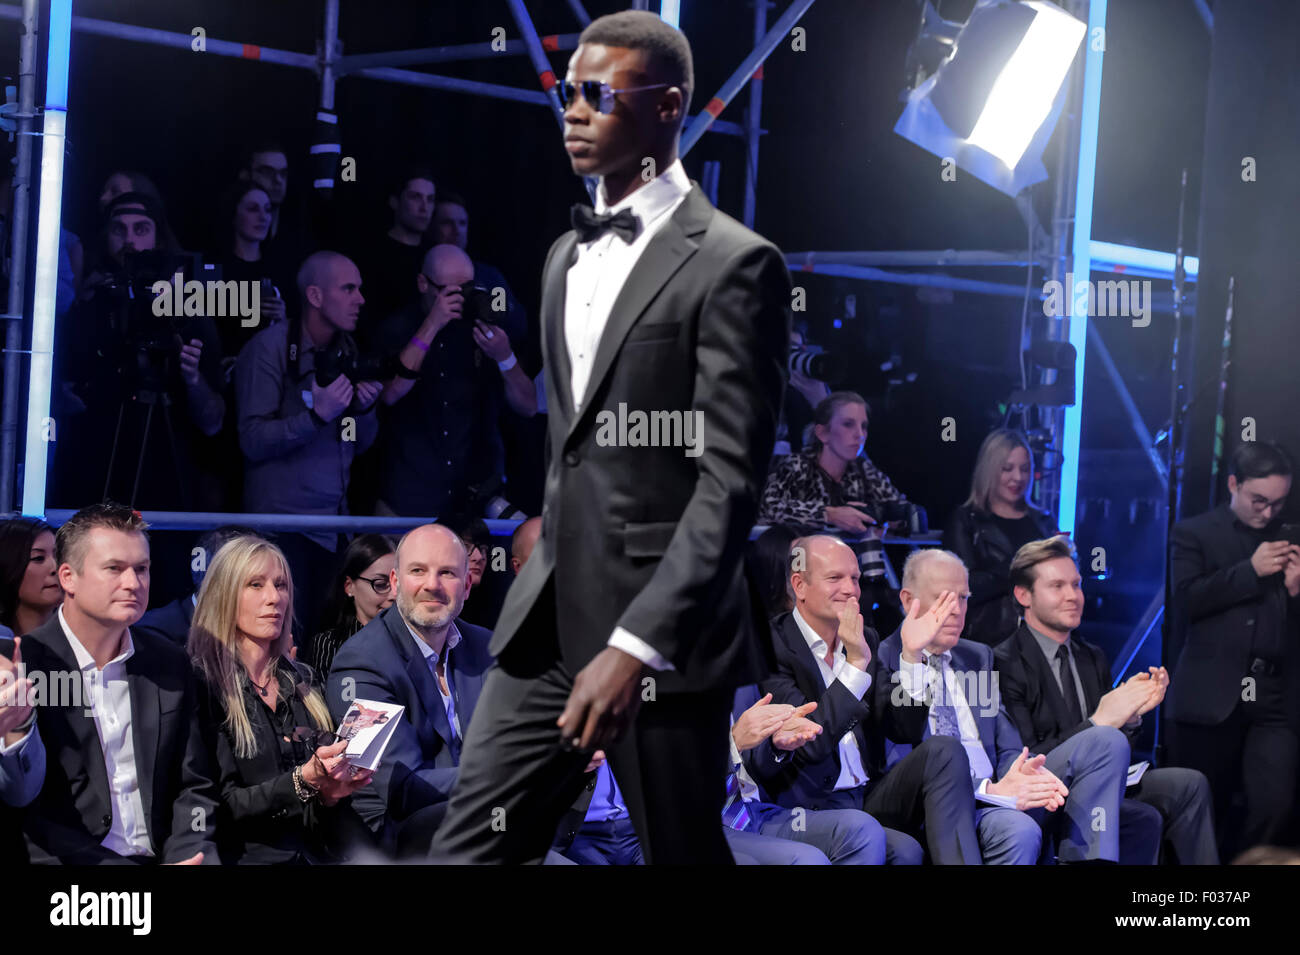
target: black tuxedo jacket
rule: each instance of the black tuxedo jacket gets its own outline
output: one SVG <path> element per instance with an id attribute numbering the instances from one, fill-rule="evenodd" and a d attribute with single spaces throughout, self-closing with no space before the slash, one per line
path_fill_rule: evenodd
<path id="1" fill-rule="evenodd" d="M 135 652 L 126 663 L 136 770 L 147 828 L 157 861 L 167 863 L 182 861 L 202 850 L 205 864 L 219 863 L 214 841 L 218 799 L 213 759 L 200 726 L 193 672 L 183 650 L 148 631 L 131 631 Z M 101 845 L 112 823 L 112 803 L 98 731 L 89 710 L 89 699 L 47 698 L 37 709 L 39 730 L 47 752 L 46 780 L 37 799 L 25 810 L 23 826 L 32 863 L 110 864 L 124 859 Z M 23 662 L 30 677 L 43 670 L 46 688 L 71 682 L 59 673 L 81 680 L 76 657 L 56 615 L 22 639 Z"/>
<path id="2" fill-rule="evenodd" d="M 658 692 L 724 690 L 757 680 L 766 673 L 758 598 L 745 577 L 742 556 L 757 509 L 773 444 L 787 372 L 790 283 L 781 253 L 770 243 L 718 211 L 696 185 L 648 244 L 615 301 L 598 346 L 585 398 L 575 414 L 564 325 L 567 272 L 576 255 L 577 235 L 570 230 L 553 244 L 544 269 L 541 323 L 548 407 L 548 463 L 541 537 L 505 600 L 490 650 L 505 662 L 518 653 L 557 654 L 571 673 L 595 657 L 619 625 L 648 644 L 676 667 L 656 675 Z M 688 457 L 683 446 L 611 446 L 609 421 L 634 412 L 702 413 L 702 454 Z"/>
<path id="3" fill-rule="evenodd" d="M 1233 529 L 1234 516 L 1226 504 L 1208 512 L 1176 524 L 1171 537 L 1174 602 L 1173 612 L 1174 640 L 1167 657 L 1172 662 L 1167 715 L 1174 720 L 1201 725 L 1215 725 L 1227 719 L 1243 696 L 1243 680 L 1250 672 L 1257 617 L 1266 601 L 1275 601 L 1274 612 L 1286 622 L 1289 656 L 1282 663 L 1289 682 L 1286 695 L 1290 724 L 1300 732 L 1300 662 L 1296 650 L 1297 601 L 1288 598 L 1280 574 L 1260 579 L 1249 562 L 1254 550 Z"/>
<path id="4" fill-rule="evenodd" d="M 891 694 L 903 692 L 893 673 L 882 661 L 877 633 L 868 627 L 864 632 L 872 654 L 868 669 L 872 684 L 860 701 L 838 679 L 825 686 L 816 660 L 791 611 L 778 617 L 773 626 L 776 672 L 759 686 L 762 693 L 772 692 L 772 702 L 799 705 L 815 700 L 819 705 L 808 717 L 823 726 L 823 733 L 788 755 L 762 746 L 746 754 L 747 769 L 773 801 L 788 808 L 844 808 L 835 803 L 832 789 L 841 772 L 838 744 L 846 732 L 853 732 L 870 782 L 880 781 L 886 771 L 885 738 L 901 743 L 920 744 L 928 723 L 928 705 L 893 705 Z"/>
<path id="5" fill-rule="evenodd" d="M 1067 717 L 1064 698 L 1052 669 L 1033 635 L 1022 619 L 1015 633 L 994 648 L 1002 700 L 1025 745 L 1030 748 L 1031 754 L 1046 753 L 1075 734 L 1094 725 L 1087 719 L 1096 709 L 1102 696 L 1112 688 L 1112 676 L 1109 662 L 1101 648 L 1082 640 L 1076 633 L 1071 636 L 1072 657 L 1084 692 L 1084 699 L 1080 701 L 1083 719 L 1076 723 Z M 1136 726 L 1125 730 L 1131 741 L 1140 728 Z"/>

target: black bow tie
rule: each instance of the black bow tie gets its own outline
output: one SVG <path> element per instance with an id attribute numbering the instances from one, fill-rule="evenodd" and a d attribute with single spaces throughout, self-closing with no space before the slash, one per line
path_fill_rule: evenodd
<path id="1" fill-rule="evenodd" d="M 589 206 L 578 204 L 571 208 L 571 224 L 578 233 L 580 242 L 586 243 L 598 239 L 608 231 L 612 231 L 630 245 L 640 232 L 641 221 L 631 210 L 626 208 L 615 214 L 598 214 Z"/>

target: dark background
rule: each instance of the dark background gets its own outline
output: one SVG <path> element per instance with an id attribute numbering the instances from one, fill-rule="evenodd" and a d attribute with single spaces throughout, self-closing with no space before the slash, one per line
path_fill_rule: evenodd
<path id="1" fill-rule="evenodd" d="M 1295 4 L 1285 0 L 1213 3 L 1225 25 L 1253 7 L 1253 27 L 1230 28 L 1232 48 L 1216 52 L 1216 72 L 1241 86 L 1219 111 L 1222 133 L 1206 141 L 1207 76 L 1211 75 L 1211 37 L 1189 0 L 1111 0 L 1107 33 L 1093 237 L 1165 251 L 1175 248 L 1180 170 L 1188 169 L 1186 249 L 1198 253 L 1202 192 L 1235 212 L 1206 252 L 1248 254 L 1293 235 L 1283 214 L 1295 209 Z M 1021 249 L 1026 230 L 1011 201 L 966 173 L 942 182 L 939 160 L 894 134 L 907 50 L 915 35 L 919 6 L 912 0 L 819 0 L 804 17 L 807 51 L 780 45 L 765 66 L 757 229 L 786 250 Z M 290 203 L 302 203 L 308 186 L 307 157 L 318 93 L 316 76 L 304 70 L 73 33 L 64 222 L 93 243 L 95 198 L 110 168 L 139 168 L 159 182 L 183 245 L 207 246 L 215 198 L 234 175 L 240 149 L 251 135 L 274 134 L 291 150 Z M 1000 417 L 995 407 L 1016 385 L 1021 300 L 796 274 L 807 293 L 811 337 L 853 355 L 852 372 L 838 383 L 865 392 L 874 406 L 867 452 L 940 526 L 966 494 L 976 446 Z M 344 156 L 356 157 L 358 180 L 336 186 L 336 218 L 351 236 L 380 235 L 389 223 L 384 192 L 392 172 L 411 158 L 432 160 L 440 188 L 461 192 L 471 204 L 470 252 L 501 267 L 535 321 L 540 269 L 550 242 L 567 228 L 567 209 L 587 195 L 569 170 L 554 118 L 546 108 L 344 76 L 336 87 Z M 1077 542 L 1085 558 L 1095 545 L 1107 548 L 1109 578 L 1090 583 L 1090 634 L 1115 650 L 1160 584 L 1163 534 L 1162 493 L 1095 355 L 1089 357 Z M 322 4 L 297 0 L 78 0 L 77 14 L 187 33 L 201 25 L 209 37 L 312 53 L 320 39 Z M 340 26 L 344 54 L 489 40 L 493 26 L 518 35 L 505 3 L 494 0 L 342 0 Z M 1154 281 L 1160 310 L 1145 329 L 1123 320 L 1099 320 L 1100 329 L 1152 433 L 1169 419 L 1170 286 Z M 691 110 L 697 113 L 751 48 L 752 6 L 742 0 L 684 0 L 681 25 L 694 47 L 697 82 Z M 1238 328 L 1267 321 L 1271 336 L 1250 347 L 1263 363 L 1233 405 L 1264 403 L 1293 380 L 1288 348 L 1276 348 L 1281 319 L 1294 317 L 1294 287 L 1257 311 L 1238 306 Z M 739 218 L 747 156 L 743 140 L 711 133 L 686 158 L 687 173 L 698 180 L 704 159 L 722 160 L 718 206 Z M 1240 155 L 1267 153 L 1289 183 L 1251 191 L 1253 207 L 1202 178 L 1203 167 L 1238 180 Z M 538 82 L 525 56 L 430 67 L 428 71 L 534 89 Z M 528 8 L 542 34 L 580 30 L 564 0 L 530 0 Z M 1202 510 L 1209 491 L 1204 421 L 1195 420 L 1188 481 L 1200 480 L 1188 512 Z M 916 382 L 887 390 L 872 366 L 892 354 L 917 375 Z M 1216 372 L 1218 332 L 1208 327 L 1196 347 L 1202 378 Z M 1024 287 L 1024 269 L 983 269 L 955 273 Z M 1276 400 L 1260 416 L 1261 429 L 1296 430 Z M 1051 180 L 1033 189 L 1040 220 L 1051 224 Z M 1261 42 L 1275 51 L 1249 77 L 1238 70 Z M 938 6 L 948 19 L 964 20 L 974 0 L 947 0 Z M 16 60 L 18 25 L 2 21 L 0 47 Z M 1249 210 L 1275 211 L 1275 226 L 1257 234 Z M 940 419 L 957 418 L 957 442 L 940 441 Z M 742 123 L 746 97 L 742 92 L 721 116 Z M 624 8 L 624 3 L 587 0 L 593 17 Z M 1222 288 L 1215 287 L 1201 308 L 1222 313 Z M 1204 273 L 1219 283 L 1223 270 L 1203 258 Z M 1054 171 L 1059 130 L 1043 160 Z M 1267 286 L 1279 273 L 1267 270 L 1251 280 Z M 549 56 L 560 76 L 569 53 Z M 846 317 L 847 295 L 855 297 L 856 317 Z"/>

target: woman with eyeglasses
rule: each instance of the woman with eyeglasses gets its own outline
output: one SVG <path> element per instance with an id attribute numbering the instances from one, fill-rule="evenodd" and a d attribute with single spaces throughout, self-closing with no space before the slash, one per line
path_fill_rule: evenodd
<path id="1" fill-rule="evenodd" d="M 344 642 L 395 601 L 390 575 L 396 566 L 394 547 L 386 537 L 378 534 L 363 534 L 355 538 L 345 551 L 341 570 L 331 588 L 324 620 L 331 622 L 329 628 L 312 636 L 301 656 L 304 661 L 314 669 L 322 681 L 327 677 L 335 655 Z"/>
<path id="2" fill-rule="evenodd" d="M 369 841 L 367 828 L 350 806 L 350 794 L 369 783 L 374 773 L 351 766 L 344 754 L 347 743 L 334 735 L 331 715 L 309 668 L 290 659 L 292 584 L 287 562 L 278 547 L 261 538 L 242 536 L 225 543 L 212 559 L 198 596 L 186 649 L 199 675 L 199 721 L 217 761 L 220 796 L 215 838 L 224 864 L 296 864 L 340 862 Z"/>

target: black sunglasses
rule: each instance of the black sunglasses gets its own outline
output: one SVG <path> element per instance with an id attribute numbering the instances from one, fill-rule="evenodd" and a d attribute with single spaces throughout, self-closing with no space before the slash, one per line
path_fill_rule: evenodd
<path id="1" fill-rule="evenodd" d="M 616 94 L 649 90 L 669 87 L 673 84 L 663 83 L 627 88 L 612 88 L 607 83 L 591 80 L 575 83 L 565 80 L 558 84 L 559 94 L 562 106 L 567 110 L 576 102 L 579 92 L 592 108 L 603 114 L 611 113 L 614 108 Z"/>

